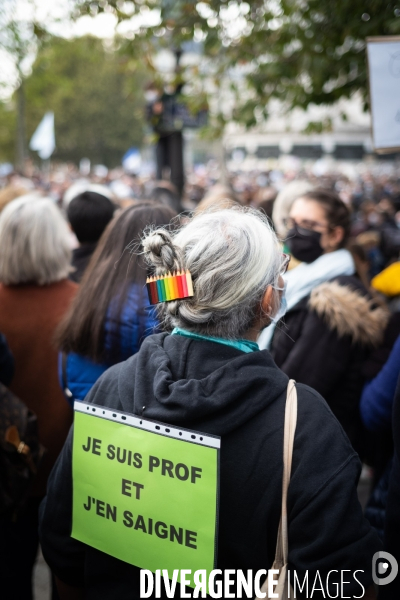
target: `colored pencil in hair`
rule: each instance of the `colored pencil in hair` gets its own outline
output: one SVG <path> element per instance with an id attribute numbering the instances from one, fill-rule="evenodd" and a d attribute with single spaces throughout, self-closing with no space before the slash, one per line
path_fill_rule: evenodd
<path id="1" fill-rule="evenodd" d="M 158 302 L 162 302 L 163 300 L 163 286 L 159 276 L 157 276 L 156 279 L 157 290 Z"/>
<path id="2" fill-rule="evenodd" d="M 164 276 L 164 282 L 166 286 L 167 294 L 167 301 L 168 301 L 172 300 L 173 292 L 172 294 L 171 276 L 169 272 Z"/>
<path id="3" fill-rule="evenodd" d="M 177 272 L 174 272 L 173 275 L 172 282 L 173 280 L 174 292 L 174 299 L 179 299 L 180 297 L 178 282 Z"/>
<path id="4" fill-rule="evenodd" d="M 171 295 L 171 300 L 175 300 L 177 297 L 176 293 L 175 278 L 173 273 L 169 273 L 169 284 Z"/>
<path id="5" fill-rule="evenodd" d="M 177 298 L 182 298 L 184 297 L 182 281 L 181 280 L 181 273 L 182 272 L 178 271 L 175 278 L 177 289 Z"/>
<path id="6" fill-rule="evenodd" d="M 146 283 L 149 299 L 150 304 L 154 304 L 154 296 L 153 291 L 151 286 L 152 278 L 153 277 L 149 277 L 146 279 Z"/>
<path id="7" fill-rule="evenodd" d="M 194 295 L 193 287 L 192 282 L 191 274 L 188 269 L 187 271 L 186 269 L 186 279 L 187 283 L 188 295 L 190 297 Z"/>
<path id="8" fill-rule="evenodd" d="M 164 275 L 162 279 L 165 291 L 165 301 L 169 301 L 170 299 L 170 292 L 169 283 L 167 277 L 167 275 Z"/>
<path id="9" fill-rule="evenodd" d="M 169 301 L 173 299 L 173 286 L 171 274 L 169 271 L 166 275 L 165 281 L 166 281 L 168 288 L 168 299 Z"/>
<path id="10" fill-rule="evenodd" d="M 170 294 L 170 300 L 174 300 L 175 298 L 175 289 L 173 279 L 173 273 L 172 275 L 169 271 L 168 276 L 168 282 Z"/>
<path id="11" fill-rule="evenodd" d="M 152 287 L 152 277 L 148 277 L 146 281 L 147 289 L 149 297 L 149 302 L 152 304 L 154 304 L 154 295 Z"/>
<path id="12" fill-rule="evenodd" d="M 157 286 L 154 275 L 152 278 L 151 276 L 150 286 L 153 299 L 153 304 L 154 304 L 158 303 L 158 299 Z"/>
<path id="13" fill-rule="evenodd" d="M 184 271 L 182 271 L 180 277 L 183 293 L 182 297 L 184 298 L 188 296 L 188 288 L 187 284 L 186 275 Z"/>
<path id="14" fill-rule="evenodd" d="M 167 301 L 168 299 L 168 289 L 165 278 L 165 275 L 161 275 L 160 278 L 161 285 L 162 291 L 162 301 Z"/>
<path id="15" fill-rule="evenodd" d="M 156 304 L 162 302 L 178 299 L 182 299 L 193 296 L 193 286 L 190 271 L 186 269 L 186 272 L 182 271 L 168 272 L 165 275 L 146 277 L 146 285 L 150 304 Z"/>
<path id="16" fill-rule="evenodd" d="M 146 279 L 146 286 L 148 294 L 149 303 L 151 304 L 155 303 L 154 302 L 152 291 L 150 286 L 150 282 L 151 280 L 148 276 Z"/>
<path id="17" fill-rule="evenodd" d="M 165 302 L 167 299 L 168 301 L 168 293 L 167 288 L 165 284 L 165 280 L 163 275 L 160 275 L 160 281 L 161 295 L 162 301 L 160 298 L 160 302 Z"/>

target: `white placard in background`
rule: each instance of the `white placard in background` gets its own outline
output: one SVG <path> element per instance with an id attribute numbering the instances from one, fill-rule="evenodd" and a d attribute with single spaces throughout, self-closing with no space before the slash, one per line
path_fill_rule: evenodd
<path id="1" fill-rule="evenodd" d="M 387 152 L 400 150 L 400 37 L 391 37 L 367 38 L 367 44 L 372 122 L 373 141 L 376 152 Z"/>

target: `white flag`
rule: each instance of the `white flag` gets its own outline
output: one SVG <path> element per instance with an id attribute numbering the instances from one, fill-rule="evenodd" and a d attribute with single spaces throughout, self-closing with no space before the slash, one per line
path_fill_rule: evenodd
<path id="1" fill-rule="evenodd" d="M 44 160 L 49 158 L 52 154 L 55 148 L 54 117 L 54 113 L 51 112 L 46 113 L 33 135 L 30 142 L 30 149 L 37 151 L 40 157 Z"/>

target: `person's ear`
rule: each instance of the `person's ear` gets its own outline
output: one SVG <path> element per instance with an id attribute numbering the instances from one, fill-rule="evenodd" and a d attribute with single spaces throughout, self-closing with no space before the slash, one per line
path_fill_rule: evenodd
<path id="1" fill-rule="evenodd" d="M 344 237 L 344 228 L 340 226 L 336 226 L 331 232 L 329 237 L 330 241 L 330 247 L 335 248 L 339 247 Z"/>
<path id="2" fill-rule="evenodd" d="M 270 317 L 273 310 L 274 309 L 273 304 L 273 286 L 269 285 L 266 290 L 262 299 L 261 303 L 262 315 Z"/>

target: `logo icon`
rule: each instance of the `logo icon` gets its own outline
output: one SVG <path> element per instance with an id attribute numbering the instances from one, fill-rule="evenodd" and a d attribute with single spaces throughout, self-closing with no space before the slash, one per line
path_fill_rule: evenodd
<path id="1" fill-rule="evenodd" d="M 389 553 L 382 551 L 378 551 L 380 552 L 375 553 L 372 560 L 372 574 L 373 580 L 375 584 L 380 586 L 389 584 L 394 580 L 398 573 L 398 563 L 394 556 Z"/>

